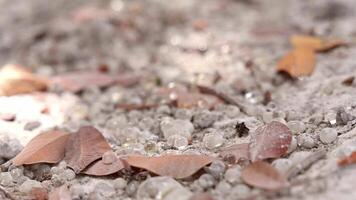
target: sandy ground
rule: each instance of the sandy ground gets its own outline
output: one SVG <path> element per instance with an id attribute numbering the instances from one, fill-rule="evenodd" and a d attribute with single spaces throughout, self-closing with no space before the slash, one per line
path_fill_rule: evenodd
<path id="1" fill-rule="evenodd" d="M 58 110 L 51 116 L 44 116 L 39 105 L 30 108 L 24 105 L 23 97 L 0 98 L 2 110 L 11 109 L 8 105 L 16 103 L 16 122 L 0 121 L 0 142 L 13 141 L 13 147 L 7 147 L 16 154 L 32 137 L 40 132 L 58 127 L 73 131 L 86 124 L 94 125 L 101 130 L 116 151 L 140 151 L 151 156 L 146 147 L 151 142 L 157 142 L 159 150 L 153 154 L 166 153 L 163 147 L 166 142 L 159 131 L 159 123 L 166 117 L 192 120 L 194 126 L 193 143 L 186 148 L 174 151 L 183 152 L 190 150 L 215 155 L 219 148 L 244 140 L 233 134 L 230 124 L 244 121 L 252 131 L 262 124 L 274 120 L 281 121 L 289 126 L 298 125 L 293 134 L 298 146 L 278 163 L 297 163 L 306 156 L 322 148 L 327 150 L 326 157 L 315 162 L 310 168 L 294 178 L 295 184 L 272 199 L 355 199 L 356 167 L 339 168 L 336 160 L 349 154 L 356 149 L 356 120 L 349 118 L 336 119 L 342 112 L 356 117 L 355 84 L 346 87 L 341 81 L 355 75 L 356 5 L 353 0 L 302 1 L 298 0 L 276 0 L 272 1 L 244 0 L 199 1 L 183 0 L 174 2 L 161 0 L 141 1 L 116 0 L 108 1 L 82 0 L 59 0 L 55 1 L 33 0 L 0 0 L 0 64 L 17 63 L 29 67 L 37 73 L 48 76 L 80 69 L 96 69 L 105 64 L 111 73 L 134 73 L 142 76 L 141 84 L 133 87 L 112 86 L 104 90 L 92 87 L 79 94 L 53 91 L 47 101 L 56 103 Z M 170 83 L 184 82 L 206 84 L 232 95 L 246 107 L 246 113 L 233 106 L 222 106 L 215 110 L 197 109 L 186 110 L 163 106 L 145 111 L 124 111 L 114 108 L 117 103 L 142 103 L 146 97 L 154 98 L 153 91 L 157 90 L 157 80 L 164 86 Z M 288 38 L 293 34 L 310 34 L 344 39 L 349 45 L 318 56 L 316 69 L 311 76 L 292 81 L 283 78 L 276 74 L 275 67 L 278 59 L 290 49 Z M 69 181 L 74 199 L 141 199 L 135 192 L 142 181 L 136 177 L 126 177 L 127 186 L 118 186 L 115 178 L 91 178 L 79 176 Z M 217 199 L 237 199 L 251 196 L 263 199 L 267 198 L 260 190 L 249 187 L 238 181 L 232 181 L 222 175 L 207 187 L 201 179 L 179 183 L 192 192 L 208 191 Z M 211 149 L 204 147 L 203 136 L 211 132 L 218 132 L 224 136 L 224 142 L 217 148 Z M 125 135 L 121 129 L 134 128 L 142 138 L 131 144 L 116 141 L 115 135 Z M 326 127 L 337 131 L 338 137 L 328 145 L 320 141 L 320 135 Z M 66 182 L 59 176 L 58 180 L 54 178 L 38 181 L 46 188 L 56 187 Z M 17 194 L 21 200 L 21 181 L 5 184 L 0 182 L 4 188 Z M 30 179 L 35 179 L 34 168 L 26 167 L 22 173 Z M 271 100 L 266 106 L 263 102 L 266 91 L 271 92 Z M 0 163 L 5 162 L 15 155 L 2 156 Z M 90 195 L 94 190 L 99 196 Z M 280 164 L 282 169 L 289 164 Z M 111 196 L 100 195 L 112 192 Z M 221 78 L 216 81 L 217 73 Z"/>

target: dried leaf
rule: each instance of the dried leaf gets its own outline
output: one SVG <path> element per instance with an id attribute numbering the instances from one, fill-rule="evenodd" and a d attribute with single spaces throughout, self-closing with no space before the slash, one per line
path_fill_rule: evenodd
<path id="1" fill-rule="evenodd" d="M 36 75 L 32 73 L 23 67 L 22 67 L 18 65 L 5 65 L 0 71 L 0 96 L 10 96 L 20 94 L 29 93 L 37 91 L 43 91 L 47 89 L 48 84 L 47 80 Z"/>
<path id="2" fill-rule="evenodd" d="M 356 152 L 353 152 L 352 154 L 338 161 L 338 164 L 341 166 L 343 166 L 356 163 Z"/>
<path id="3" fill-rule="evenodd" d="M 212 158 L 204 155 L 165 155 L 157 157 L 133 156 L 129 156 L 125 159 L 129 165 L 135 167 L 145 169 L 158 175 L 165 176 L 170 176 L 174 178 L 180 179 L 188 177 L 192 175 L 198 171 L 205 166 L 209 164 L 213 161 Z"/>
<path id="4" fill-rule="evenodd" d="M 220 154 L 222 157 L 226 157 L 231 155 L 234 156 L 235 162 L 236 163 L 241 159 L 248 159 L 249 161 L 249 143 L 242 143 L 240 144 L 235 144 L 228 147 L 222 148 Z"/>
<path id="5" fill-rule="evenodd" d="M 91 126 L 85 126 L 80 128 L 78 132 L 71 134 L 67 143 L 65 151 L 65 160 L 68 166 L 73 169 L 76 174 L 80 172 L 90 164 L 95 161 L 101 158 L 104 153 L 112 149 L 111 148 L 101 133 L 95 128 Z"/>
<path id="6" fill-rule="evenodd" d="M 269 164 L 265 162 L 261 161 L 258 161 L 253 163 L 248 166 L 243 170 L 241 175 L 243 180 L 248 184 L 252 186 L 268 190 L 276 190 L 281 189 L 287 186 L 288 186 L 288 182 L 286 178 L 281 175 L 276 169 Z"/>
<path id="7" fill-rule="evenodd" d="M 31 198 L 32 198 L 36 200 L 47 200 L 48 198 L 48 193 L 46 189 L 44 188 L 39 188 L 35 187 L 31 189 L 30 194 Z"/>
<path id="8" fill-rule="evenodd" d="M 96 176 L 103 176 L 112 174 L 117 172 L 125 168 L 125 167 L 124 163 L 120 159 L 116 157 L 112 162 L 104 162 L 106 161 L 102 159 L 97 161 L 85 169 L 82 173 L 84 174 Z"/>
<path id="9" fill-rule="evenodd" d="M 295 35 L 290 38 L 290 43 L 296 48 L 304 47 L 309 48 L 316 51 L 320 51 L 321 52 L 330 50 L 336 48 L 340 46 L 346 45 L 346 44 L 343 40 L 335 39 L 331 39 L 329 40 L 311 36 L 299 35 Z"/>
<path id="10" fill-rule="evenodd" d="M 250 146 L 250 158 L 252 161 L 261 160 L 268 158 L 278 158 L 286 153 L 291 142 L 292 138 L 292 134 L 289 128 L 285 125 L 279 122 L 274 121 L 259 127 L 252 136 Z"/>
<path id="11" fill-rule="evenodd" d="M 342 81 L 342 84 L 346 86 L 351 86 L 353 83 L 355 78 L 356 77 L 352 76 L 350 77 L 349 77 Z"/>
<path id="12" fill-rule="evenodd" d="M 299 47 L 295 49 L 294 49 L 288 53 L 278 62 L 277 67 L 277 71 L 280 72 L 284 72 L 288 74 L 292 77 L 295 78 L 297 77 L 310 75 L 314 70 L 316 62 L 315 53 L 313 49 L 305 47 Z"/>
<path id="13" fill-rule="evenodd" d="M 56 163 L 62 160 L 64 156 L 64 152 L 67 141 L 69 137 L 68 133 L 60 131 L 51 131 L 49 132 L 42 133 L 33 138 L 17 156 L 12 160 L 14 165 L 17 166 L 25 164 L 46 163 Z"/>
<path id="14" fill-rule="evenodd" d="M 49 193 L 49 200 L 72 200 L 70 192 L 67 185 L 63 185 L 60 187 L 56 188 Z"/>

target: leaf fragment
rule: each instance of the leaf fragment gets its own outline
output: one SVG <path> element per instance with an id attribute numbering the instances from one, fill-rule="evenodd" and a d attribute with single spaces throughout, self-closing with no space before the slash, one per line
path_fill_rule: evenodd
<path id="1" fill-rule="evenodd" d="M 220 155 L 223 157 L 230 156 L 230 155 L 234 156 L 235 163 L 236 163 L 241 159 L 245 159 L 249 160 L 249 143 L 243 143 L 239 144 L 235 144 L 221 149 Z"/>
<path id="2" fill-rule="evenodd" d="M 243 170 L 241 175 L 243 180 L 248 184 L 252 186 L 267 190 L 276 190 L 281 189 L 287 186 L 288 186 L 288 182 L 286 178 L 279 173 L 276 169 L 269 164 L 265 162 L 261 161 L 258 161 L 253 163 L 248 166 Z"/>
<path id="3" fill-rule="evenodd" d="M 79 129 L 78 132 L 71 134 L 68 140 L 65 151 L 65 157 L 64 159 L 69 167 L 73 169 L 77 174 L 80 172 L 90 164 L 95 161 L 101 158 L 103 154 L 111 149 L 111 148 L 102 134 L 95 128 L 91 126 L 84 126 Z"/>
<path id="4" fill-rule="evenodd" d="M 356 162 L 356 152 L 353 152 L 352 154 L 338 161 L 338 165 L 343 166 L 345 166 L 351 164 L 355 164 Z"/>
<path id="5" fill-rule="evenodd" d="M 316 51 L 323 52 L 334 49 L 335 48 L 346 45 L 346 42 L 342 40 L 338 39 L 325 39 L 317 37 L 304 35 L 295 35 L 290 38 L 290 43 L 291 43 L 293 47 L 297 48 L 304 47 L 309 48 Z"/>
<path id="6" fill-rule="evenodd" d="M 211 163 L 213 160 L 212 158 L 204 155 L 166 155 L 155 157 L 149 157 L 133 155 L 128 157 L 124 160 L 131 166 L 147 170 L 155 174 L 162 176 L 168 176 L 179 179 L 186 178 L 192 175 L 198 171 L 205 166 Z"/>
<path id="7" fill-rule="evenodd" d="M 42 133 L 33 138 L 16 157 L 12 160 L 14 165 L 17 166 L 25 164 L 46 163 L 56 163 L 62 160 L 64 156 L 65 147 L 68 139 L 69 138 L 69 134 L 65 132 L 59 131 L 52 131 L 48 132 Z"/>
<path id="8" fill-rule="evenodd" d="M 95 162 L 91 165 L 89 166 L 83 171 L 81 172 L 84 174 L 96 176 L 103 176 L 113 174 L 125 168 L 125 166 L 123 162 L 122 162 L 120 158 L 116 157 L 116 154 L 115 157 L 111 162 L 107 162 L 103 159 L 99 160 Z"/>

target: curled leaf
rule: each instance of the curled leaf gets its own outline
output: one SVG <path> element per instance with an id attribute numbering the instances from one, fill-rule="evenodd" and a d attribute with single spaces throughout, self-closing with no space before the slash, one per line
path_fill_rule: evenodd
<path id="1" fill-rule="evenodd" d="M 67 143 L 65 151 L 65 160 L 68 166 L 73 169 L 76 174 L 80 172 L 90 164 L 95 161 L 101 158 L 104 153 L 112 149 L 111 148 L 101 133 L 95 128 L 91 126 L 85 126 L 80 128 L 78 132 L 71 134 Z"/>
<path id="2" fill-rule="evenodd" d="M 338 161 L 338 164 L 341 166 L 345 166 L 347 165 L 356 163 L 356 152 L 353 152 L 352 154 Z"/>
<path id="3" fill-rule="evenodd" d="M 56 163 L 62 160 L 64 156 L 64 154 L 66 143 L 69 137 L 68 133 L 60 131 L 51 131 L 49 132 L 41 133 L 32 139 L 16 157 L 12 160 L 14 165 L 17 166 L 25 164 L 46 163 Z"/>
<path id="4" fill-rule="evenodd" d="M 316 37 L 303 35 L 295 35 L 290 38 L 290 42 L 295 48 L 304 47 L 309 48 L 316 51 L 321 51 L 321 52 L 330 50 L 346 44 L 343 40 L 337 39 L 324 39 Z"/>
<path id="5" fill-rule="evenodd" d="M 17 65 L 5 65 L 0 71 L 0 96 L 10 96 L 20 94 L 29 93 L 37 91 L 42 91 L 46 90 L 48 85 L 48 81 L 47 80 L 36 75 L 32 73 L 25 68 L 21 66 Z"/>
<path id="6" fill-rule="evenodd" d="M 212 158 L 204 155 L 166 155 L 157 157 L 133 156 L 129 156 L 125 159 L 127 163 L 131 166 L 148 170 L 149 171 L 158 175 L 165 176 L 170 176 L 174 178 L 180 179 L 188 177 L 192 175 L 198 171 L 205 166 L 209 164 L 213 161 Z"/>
<path id="7" fill-rule="evenodd" d="M 258 161 L 253 163 L 248 166 L 243 170 L 241 175 L 243 180 L 248 184 L 252 186 L 268 190 L 276 190 L 281 189 L 287 186 L 288 186 L 288 182 L 286 178 L 279 173 L 276 169 L 269 164 L 265 162 L 261 161 Z"/>
<path id="8" fill-rule="evenodd" d="M 278 62 L 277 67 L 277 71 L 280 72 L 284 72 L 288 74 L 292 77 L 295 78 L 297 77 L 310 75 L 314 70 L 316 62 L 316 58 L 314 50 L 310 48 L 306 47 L 299 47 L 292 50 L 288 53 Z"/>
<path id="9" fill-rule="evenodd" d="M 274 121 L 267 124 L 260 126 L 255 132 L 252 136 L 249 148 L 250 148 L 250 158 L 252 161 L 261 160 L 268 158 L 278 158 L 283 155 L 288 151 L 288 148 L 291 143 L 292 139 L 292 134 L 289 128 L 285 124 L 278 122 Z"/>
<path id="10" fill-rule="evenodd" d="M 84 174 L 96 176 L 103 176 L 113 174 L 123 169 L 124 169 L 125 166 L 123 162 L 119 158 L 115 157 L 111 162 L 107 162 L 103 159 L 99 160 L 95 162 L 84 170 L 84 171 L 81 172 Z"/>

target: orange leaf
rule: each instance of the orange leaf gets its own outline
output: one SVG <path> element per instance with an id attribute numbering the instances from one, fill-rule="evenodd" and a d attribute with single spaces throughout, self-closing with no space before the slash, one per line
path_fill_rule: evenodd
<path id="1" fill-rule="evenodd" d="M 352 154 L 338 161 L 338 164 L 341 166 L 343 166 L 356 163 L 356 152 L 353 152 Z"/>
<path id="2" fill-rule="evenodd" d="M 170 176 L 179 179 L 188 177 L 192 175 L 198 171 L 205 166 L 212 162 L 212 158 L 204 155 L 165 155 L 157 157 L 133 156 L 129 156 L 125 159 L 129 165 L 135 167 L 145 169 L 158 175 L 165 176 Z"/>
<path id="3" fill-rule="evenodd" d="M 277 71 L 280 72 L 285 72 L 294 78 L 302 76 L 306 76 L 311 74 L 314 70 L 316 62 L 315 53 L 313 49 L 306 47 L 299 47 L 295 49 L 294 49 L 288 53 L 278 62 L 277 67 Z"/>
<path id="4" fill-rule="evenodd" d="M 288 186 L 288 182 L 286 178 L 281 175 L 276 169 L 269 164 L 265 162 L 261 161 L 258 161 L 253 163 L 248 166 L 243 170 L 241 175 L 243 180 L 248 184 L 252 186 L 268 190 L 277 190 L 285 187 Z"/>
<path id="5" fill-rule="evenodd" d="M 73 169 L 76 174 L 80 172 L 90 164 L 95 161 L 101 158 L 103 154 L 111 149 L 111 148 L 101 133 L 95 128 L 91 126 L 87 126 L 80 128 L 78 132 L 71 134 L 67 143 L 65 151 L 65 160 L 68 166 Z"/>
<path id="6" fill-rule="evenodd" d="M 25 68 L 18 65 L 5 65 L 0 71 L 0 96 L 10 96 L 19 94 L 35 92 L 36 91 L 43 91 L 47 89 L 48 83 L 45 79 L 33 74 Z"/>
<path id="7" fill-rule="evenodd" d="M 295 35 L 290 38 L 290 43 L 296 48 L 304 47 L 312 49 L 316 51 L 320 51 L 321 52 L 330 50 L 346 44 L 344 41 L 337 39 L 329 39 L 331 40 L 326 39 L 322 39 L 317 37 L 301 35 Z"/>
<path id="8" fill-rule="evenodd" d="M 70 192 L 67 185 L 63 185 L 60 187 L 56 188 L 49 193 L 49 200 L 72 200 Z"/>
<path id="9" fill-rule="evenodd" d="M 292 134 L 289 128 L 285 125 L 279 122 L 274 121 L 269 123 L 262 126 L 258 127 L 254 134 L 252 136 L 250 146 L 250 158 L 252 161 L 261 160 L 268 158 L 278 158 L 286 153 L 290 144 L 292 140 Z"/>
<path id="10" fill-rule="evenodd" d="M 124 169 L 125 165 L 124 164 L 120 159 L 115 156 L 115 158 L 111 161 L 113 162 L 105 162 L 105 160 L 103 159 L 97 161 L 85 169 L 82 173 L 89 175 L 98 176 L 103 176 L 112 174 Z"/>
<path id="11" fill-rule="evenodd" d="M 242 143 L 240 144 L 235 144 L 228 147 L 226 147 L 221 149 L 220 155 L 224 157 L 230 155 L 234 156 L 236 162 L 237 162 L 242 158 L 250 159 L 249 158 L 249 143 Z"/>
<path id="12" fill-rule="evenodd" d="M 33 138 L 17 156 L 13 160 L 13 165 L 17 166 L 25 164 L 46 163 L 56 163 L 62 160 L 64 156 L 64 152 L 66 143 L 69 137 L 68 133 L 60 131 L 51 131 L 49 132 L 42 133 Z"/>

